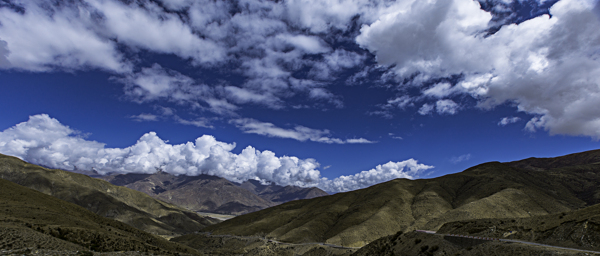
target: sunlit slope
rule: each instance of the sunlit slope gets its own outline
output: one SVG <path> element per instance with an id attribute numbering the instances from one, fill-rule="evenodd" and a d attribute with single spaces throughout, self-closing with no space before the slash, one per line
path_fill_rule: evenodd
<path id="1" fill-rule="evenodd" d="M 447 222 L 471 219 L 490 218 L 515 218 L 549 214 L 573 210 L 589 205 L 590 201 L 574 188 L 583 181 L 579 173 L 572 170 L 546 171 L 524 169 L 512 167 L 508 164 L 492 162 L 472 167 L 463 172 L 427 180 L 414 180 L 398 179 L 360 190 L 307 200 L 295 201 L 232 219 L 204 229 L 217 234 L 231 234 L 246 235 L 261 234 L 292 242 L 317 241 L 348 246 L 361 246 L 380 237 L 402 231 L 418 229 L 428 229 L 435 230 Z M 598 168 L 588 164 L 586 174 L 589 182 L 598 182 Z"/>
<path id="2" fill-rule="evenodd" d="M 54 169 L 49 169 L 27 163 L 16 158 L 0 154 L 0 178 L 6 179 L 21 185 L 81 206 L 99 215 L 121 221 L 134 227 L 154 234 L 165 235 L 173 235 L 193 232 L 216 222 L 215 220 L 203 218 L 194 213 L 164 202 L 155 199 L 141 192 L 128 188 L 116 186 L 102 180 L 89 177 L 85 175 Z"/>
<path id="3" fill-rule="evenodd" d="M 198 254 L 194 249 L 175 243 L 166 240 L 117 221 L 99 216 L 79 206 L 19 185 L 0 178 L 0 248 L 11 250 L 27 248 L 45 249 L 61 251 L 80 251 L 84 250 L 103 251 L 137 251 L 157 253 L 162 255 L 167 254 L 187 253 Z"/>

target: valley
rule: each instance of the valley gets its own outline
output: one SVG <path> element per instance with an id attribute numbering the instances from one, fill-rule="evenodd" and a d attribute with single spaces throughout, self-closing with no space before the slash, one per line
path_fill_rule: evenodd
<path id="1" fill-rule="evenodd" d="M 17 239 L 0 241 L 0 248 L 7 251 L 33 247 L 49 250 L 88 250 L 99 252 L 138 250 L 155 251 L 163 247 L 151 247 L 164 242 L 165 251 L 204 255 L 491 255 L 583 255 L 600 249 L 600 149 L 560 157 L 544 159 L 533 158 L 507 163 L 493 162 L 477 165 L 462 172 L 431 179 L 396 179 L 363 189 L 326 196 L 313 188 L 283 187 L 251 181 L 238 184 L 213 176 L 176 176 L 165 173 L 112 175 L 98 179 L 79 174 L 36 166 L 8 156 L 0 157 L 0 178 L 5 180 L 2 187 L 20 193 L 25 197 L 48 197 L 57 202 L 72 204 L 96 219 L 131 225 L 130 229 L 119 228 L 115 238 L 103 233 L 107 224 L 84 224 L 89 222 L 72 218 L 74 225 L 58 219 L 44 222 L 44 215 L 60 213 L 60 206 L 43 207 L 27 216 L 15 215 L 23 207 L 35 208 L 45 204 L 34 201 L 21 205 L 11 197 L 3 197 L 0 206 L 3 234 Z M 459 236 L 483 237 L 497 240 L 474 243 L 457 240 Z M 114 241 L 133 241 L 132 245 L 122 242 L 102 242 L 103 248 L 92 248 L 92 241 Z M 422 233 L 415 230 L 433 230 L 436 234 Z M 155 238 L 138 239 L 143 233 Z M 573 248 L 585 251 L 565 250 L 557 247 Z M 99 227 L 82 229 L 83 224 Z M 244 206 L 226 208 L 228 204 Z M 30 241 L 18 244 L 15 240 Z M 512 240 L 532 243 L 516 243 Z"/>

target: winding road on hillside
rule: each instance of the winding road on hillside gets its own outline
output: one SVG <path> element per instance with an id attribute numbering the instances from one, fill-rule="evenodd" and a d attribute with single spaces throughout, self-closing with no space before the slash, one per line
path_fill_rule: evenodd
<path id="1" fill-rule="evenodd" d="M 359 249 L 362 247 L 346 247 L 338 245 L 333 244 L 321 243 L 317 242 L 305 243 L 291 243 L 283 242 L 272 239 L 262 237 L 248 236 L 223 235 L 214 235 L 209 232 L 207 233 L 203 233 L 204 235 L 212 237 L 223 237 L 230 238 L 247 239 L 252 238 L 256 239 L 257 238 L 263 241 L 268 242 L 269 242 L 281 245 L 299 246 L 308 245 L 318 245 L 325 246 L 338 249 Z"/>
<path id="2" fill-rule="evenodd" d="M 556 246 L 525 241 L 509 239 L 490 238 L 484 237 L 471 236 L 452 234 L 439 234 L 434 231 L 422 230 L 415 230 L 416 232 L 425 233 L 433 235 L 444 236 L 459 237 L 463 238 L 480 240 L 493 241 L 498 241 L 511 243 L 519 243 L 537 246 L 541 246 L 551 248 L 559 249 L 576 251 L 581 252 L 585 252 L 589 253 L 600 254 L 600 252 L 598 251 L 585 250 L 581 249 L 572 248 Z"/>

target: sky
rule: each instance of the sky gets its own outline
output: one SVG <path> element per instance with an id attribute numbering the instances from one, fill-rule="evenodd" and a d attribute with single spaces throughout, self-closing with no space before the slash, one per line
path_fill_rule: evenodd
<path id="1" fill-rule="evenodd" d="M 397 178 L 431 178 L 457 172 L 488 161 L 512 161 L 532 157 L 552 157 L 600 148 L 600 6 L 596 0 L 245 0 L 232 1 L 192 0 L 0 0 L 0 152 L 40 165 L 68 170 L 94 170 L 100 173 L 151 173 L 161 170 L 178 175 L 212 174 L 237 182 L 254 179 L 281 185 L 316 186 L 332 193 L 350 191 Z"/>

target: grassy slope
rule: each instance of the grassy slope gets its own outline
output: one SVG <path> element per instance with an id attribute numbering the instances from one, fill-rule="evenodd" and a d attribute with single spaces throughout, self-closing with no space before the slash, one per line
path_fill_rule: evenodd
<path id="1" fill-rule="evenodd" d="M 570 212 L 524 218 L 479 219 L 446 223 L 437 231 L 441 234 L 457 234 L 473 236 L 512 239 L 564 247 L 600 251 L 600 203 L 586 208 Z M 452 243 L 437 236 L 412 232 L 400 233 L 384 237 L 377 240 L 362 248 L 353 255 L 359 256 L 366 255 L 571 255 L 588 255 L 583 253 L 511 243 L 491 242 L 484 242 L 478 245 L 464 245 Z"/>
<path id="2" fill-rule="evenodd" d="M 509 219 L 487 219 L 464 221 L 447 223 L 440 228 L 439 233 L 447 233 L 500 238 L 514 239 L 534 242 L 559 246 L 592 250 L 600 250 L 600 203 L 586 208 L 570 212 L 525 218 Z"/>
<path id="3" fill-rule="evenodd" d="M 80 251 L 88 249 L 96 251 L 144 251 L 162 254 L 190 253 L 197 254 L 197 252 L 189 247 L 174 243 L 148 233 L 139 230 L 117 221 L 99 216 L 79 206 L 44 194 L 0 178 L 0 249 L 19 249 L 24 247 L 31 248 Z"/>
<path id="4" fill-rule="evenodd" d="M 544 215 L 568 211 L 589 205 L 589 197 L 582 197 L 582 193 L 597 193 L 598 187 L 589 191 L 578 191 L 582 184 L 596 184 L 599 179 L 597 168 L 593 165 L 587 165 L 585 175 L 574 171 L 573 166 L 562 164 L 561 170 L 543 171 L 514 168 L 509 164 L 493 162 L 473 167 L 463 172 L 427 180 L 410 180 L 398 179 L 360 190 L 307 200 L 296 201 L 238 217 L 204 229 L 215 234 L 225 234 L 248 235 L 261 234 L 292 242 L 319 241 L 347 246 L 361 246 L 380 237 L 393 234 L 400 230 L 429 229 L 435 230 L 445 223 L 470 219 L 493 218 L 515 218 Z"/>
<path id="5" fill-rule="evenodd" d="M 143 193 L 128 188 L 116 186 L 102 180 L 89 177 L 85 175 L 54 169 L 49 169 L 27 163 L 16 158 L 0 154 L 0 178 L 6 179 L 16 183 L 55 197 L 81 206 L 99 215 L 121 221 L 134 227 L 154 234 L 165 235 L 173 235 L 194 232 L 217 221 L 211 219 L 203 218 L 194 213 L 175 206 L 152 198 Z"/>

